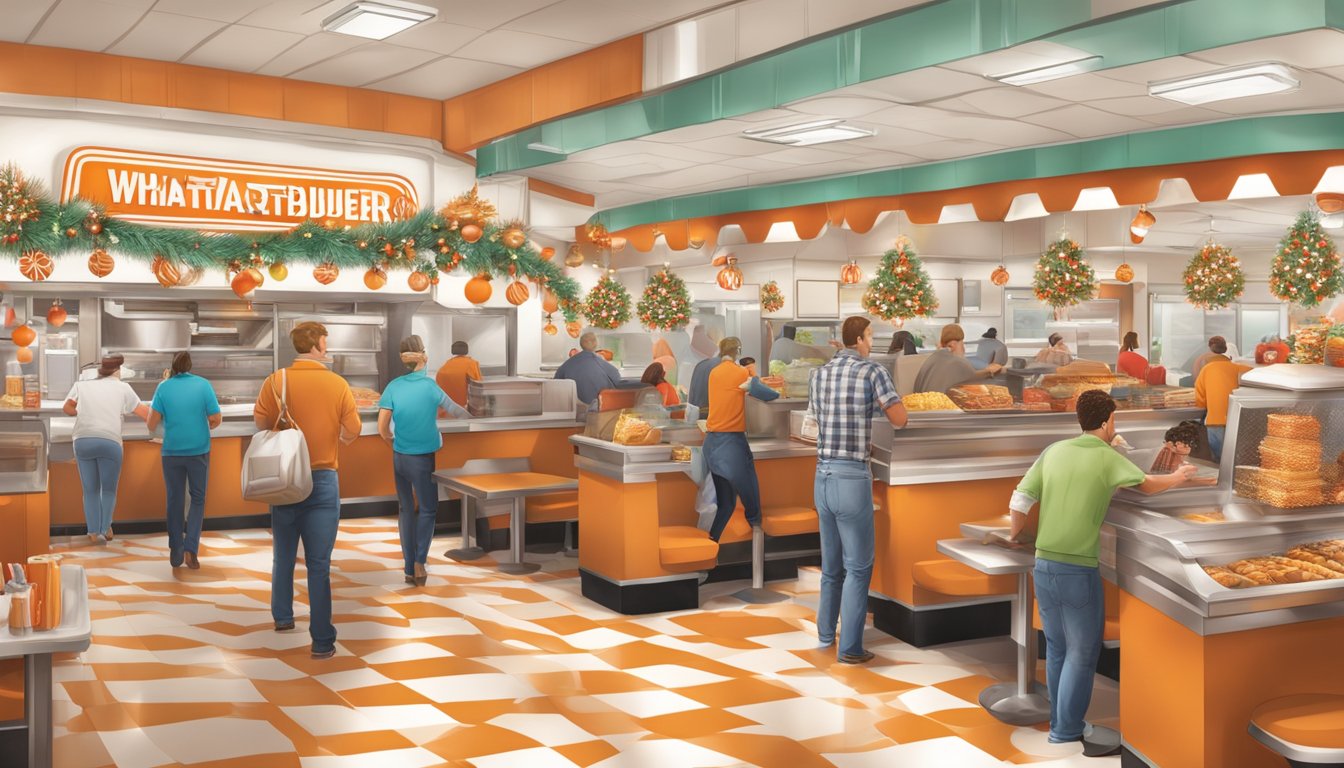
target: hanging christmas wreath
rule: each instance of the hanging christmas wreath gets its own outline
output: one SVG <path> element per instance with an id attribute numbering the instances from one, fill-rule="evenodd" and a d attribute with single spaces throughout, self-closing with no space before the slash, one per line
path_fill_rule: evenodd
<path id="1" fill-rule="evenodd" d="M 684 281 L 666 268 L 651 276 L 636 309 L 641 324 L 648 329 L 658 331 L 671 331 L 683 328 L 689 323 L 691 315 L 691 299 Z"/>
<path id="2" fill-rule="evenodd" d="M 1192 257 L 1183 274 L 1184 290 L 1190 304 L 1204 310 L 1222 309 L 1234 302 L 1243 294 L 1245 283 L 1245 274 L 1238 260 L 1228 247 L 1209 241 Z"/>
<path id="3" fill-rule="evenodd" d="M 50 276 L 54 258 L 77 253 L 96 277 L 106 277 L 115 267 L 114 256 L 150 264 L 158 281 L 166 287 L 187 285 L 206 271 L 223 272 L 230 281 L 244 277 L 234 289 L 242 295 L 261 285 L 267 272 L 274 281 L 282 280 L 296 263 L 310 266 L 319 282 L 330 285 L 343 268 L 366 274 L 366 285 L 381 285 L 378 274 L 393 270 L 407 271 L 412 288 L 437 281 L 441 273 L 460 269 L 466 274 L 490 277 L 525 277 L 547 288 L 561 300 L 561 309 L 567 320 L 577 320 L 580 285 L 537 252 L 519 221 L 499 222 L 494 205 L 479 197 L 476 187 L 437 211 L 427 209 L 401 219 L 344 228 L 331 221 L 306 220 L 287 232 L 224 234 L 138 224 L 108 216 L 102 208 L 80 198 L 59 204 L 12 164 L 0 168 L 0 255 L 19 262 L 23 275 L 37 282 Z"/>
<path id="4" fill-rule="evenodd" d="M 603 276 L 589 293 L 583 307 L 583 313 L 593 327 L 605 329 L 615 329 L 627 322 L 630 317 L 631 298 L 626 288 L 609 274 Z"/>
<path id="5" fill-rule="evenodd" d="M 1273 295 L 1284 301 L 1307 307 L 1315 307 L 1344 289 L 1344 277 L 1341 273 L 1340 259 L 1334 243 L 1325 233 L 1313 212 L 1302 212 L 1281 241 L 1270 271 L 1270 288 Z"/>
<path id="6" fill-rule="evenodd" d="M 868 312 L 884 320 L 895 321 L 899 325 L 908 319 L 923 316 L 931 316 L 939 306 L 939 302 L 933 290 L 930 279 L 908 238 L 902 237 L 895 242 L 895 247 L 885 253 L 875 275 L 869 283 L 862 302 Z"/>
<path id="7" fill-rule="evenodd" d="M 776 281 L 771 280 L 762 285 L 760 291 L 760 300 L 763 311 L 767 313 L 777 312 L 783 309 L 785 301 L 781 289 Z"/>
<path id="8" fill-rule="evenodd" d="M 1058 309 L 1069 307 L 1093 298 L 1099 288 L 1094 268 L 1087 262 L 1084 252 L 1076 241 L 1064 237 L 1050 245 L 1038 260 L 1034 280 L 1034 293 L 1038 300 Z"/>

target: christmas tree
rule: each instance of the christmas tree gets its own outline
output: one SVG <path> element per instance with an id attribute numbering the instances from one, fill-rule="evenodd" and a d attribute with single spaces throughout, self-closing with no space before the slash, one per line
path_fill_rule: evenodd
<path id="1" fill-rule="evenodd" d="M 1073 306 L 1094 297 L 1098 288 L 1097 278 L 1093 267 L 1086 261 L 1084 252 L 1076 241 L 1064 237 L 1051 244 L 1038 260 L 1034 280 L 1034 292 L 1037 299 L 1057 309 Z"/>
<path id="2" fill-rule="evenodd" d="M 15 165 L 10 164 L 0 168 L 0 242 L 11 246 L 19 241 L 25 224 L 33 224 L 38 219 L 40 211 L 38 198 L 40 193 Z"/>
<path id="3" fill-rule="evenodd" d="M 589 293 L 583 307 L 583 313 L 591 326 L 603 329 L 615 329 L 629 320 L 631 298 L 626 288 L 609 274 L 602 277 Z"/>
<path id="4" fill-rule="evenodd" d="M 691 314 L 691 298 L 682 279 L 665 268 L 650 277 L 642 296 L 636 307 L 637 314 L 642 325 L 650 330 L 661 331 L 670 331 L 684 328 L 689 322 Z"/>
<path id="5" fill-rule="evenodd" d="M 908 319 L 921 316 L 931 316 L 939 305 L 929 277 L 908 238 L 902 236 L 897 240 L 893 249 L 886 252 L 873 279 L 869 283 L 863 299 L 863 306 L 870 313 L 884 320 L 895 321 L 898 326 Z"/>
<path id="6" fill-rule="evenodd" d="M 1333 241 L 1326 235 L 1313 212 L 1302 212 L 1280 242 L 1278 251 L 1271 265 L 1270 290 L 1279 299 L 1306 307 L 1315 307 L 1344 289 L 1344 279 L 1340 271 L 1340 259 Z"/>
<path id="7" fill-rule="evenodd" d="M 772 280 L 761 286 L 760 293 L 760 298 L 762 311 L 768 313 L 773 313 L 782 310 L 785 302 L 781 289 L 776 281 Z"/>
<path id="8" fill-rule="evenodd" d="M 1209 241 L 1192 257 L 1183 274 L 1185 293 L 1190 304 L 1205 310 L 1222 309 L 1238 299 L 1244 291 L 1245 279 L 1244 272 L 1238 260 L 1227 247 Z"/>

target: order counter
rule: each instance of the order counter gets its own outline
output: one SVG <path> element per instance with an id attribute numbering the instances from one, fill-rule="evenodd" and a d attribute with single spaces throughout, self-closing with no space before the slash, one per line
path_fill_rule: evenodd
<path id="1" fill-rule="evenodd" d="M 1101 572 L 1120 586 L 1119 622 L 1123 652 L 1120 703 L 1127 763 L 1172 768 L 1197 765 L 1278 768 L 1285 761 L 1254 741 L 1247 729 L 1254 708 L 1278 697 L 1308 693 L 1344 694 L 1344 655 L 1338 651 L 1344 632 L 1344 561 L 1344 513 L 1339 454 L 1344 450 L 1344 371 L 1320 366 L 1275 365 L 1247 373 L 1231 398 L 1226 446 L 1217 487 L 1179 489 L 1149 498 L 1133 490 L 1121 490 L 1112 503 L 1102 537 Z"/>

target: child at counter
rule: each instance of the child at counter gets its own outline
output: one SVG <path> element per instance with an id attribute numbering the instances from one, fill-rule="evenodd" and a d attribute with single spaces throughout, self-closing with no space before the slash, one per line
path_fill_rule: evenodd
<path id="1" fill-rule="evenodd" d="M 1198 446 L 1198 422 L 1190 421 L 1183 421 L 1165 432 L 1163 447 L 1156 457 L 1150 469 L 1150 474 L 1159 475 L 1171 474 L 1186 462 L 1192 450 Z"/>

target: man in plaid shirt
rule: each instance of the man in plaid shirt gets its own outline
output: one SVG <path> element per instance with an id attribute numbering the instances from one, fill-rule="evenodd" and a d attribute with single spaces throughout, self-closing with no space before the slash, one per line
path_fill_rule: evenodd
<path id="1" fill-rule="evenodd" d="M 874 522 L 872 475 L 868 465 L 872 419 L 881 414 L 896 428 L 904 427 L 908 417 L 888 370 L 866 359 L 871 351 L 873 333 L 869 319 L 858 316 L 847 318 L 842 327 L 843 349 L 813 374 L 809 387 L 809 407 L 818 422 L 818 459 L 814 490 L 815 505 L 818 511 L 822 560 L 822 576 L 817 618 L 818 638 L 823 648 L 834 643 L 838 620 L 842 644 L 837 660 L 843 663 L 860 665 L 874 657 L 861 646 L 866 617 L 868 592 L 874 557 Z"/>

